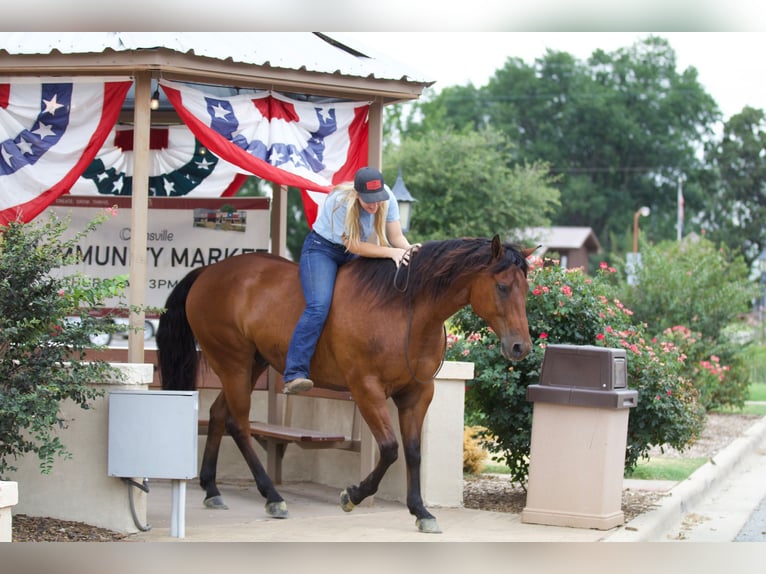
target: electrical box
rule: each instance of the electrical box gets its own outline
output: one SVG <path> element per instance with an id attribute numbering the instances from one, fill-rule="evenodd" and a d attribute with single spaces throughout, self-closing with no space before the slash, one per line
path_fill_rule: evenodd
<path id="1" fill-rule="evenodd" d="M 126 391 L 111 391 L 109 395 L 108 440 L 108 476 L 135 478 L 189 479 L 197 476 L 198 428 L 198 391 Z"/>

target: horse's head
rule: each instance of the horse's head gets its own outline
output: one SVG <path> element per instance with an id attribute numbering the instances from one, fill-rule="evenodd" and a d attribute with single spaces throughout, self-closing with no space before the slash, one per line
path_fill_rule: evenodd
<path id="1" fill-rule="evenodd" d="M 534 252 L 535 248 L 517 251 L 503 246 L 497 234 L 491 241 L 492 261 L 485 272 L 473 284 L 470 294 L 470 304 L 474 311 L 488 323 L 500 340 L 502 353 L 506 359 L 517 361 L 523 359 L 530 351 L 532 346 L 526 312 L 526 297 L 528 290 L 526 258 Z"/>

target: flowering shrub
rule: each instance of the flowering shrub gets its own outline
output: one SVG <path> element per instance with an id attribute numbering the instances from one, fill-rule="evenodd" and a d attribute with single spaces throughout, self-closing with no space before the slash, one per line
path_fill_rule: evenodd
<path id="1" fill-rule="evenodd" d="M 738 407 L 743 405 L 748 395 L 749 378 L 741 352 L 741 347 L 726 340 L 716 342 L 684 326 L 677 325 L 664 330 L 661 337 L 674 342 L 685 352 L 684 375 L 692 380 L 700 395 L 699 401 L 706 410 L 718 409 L 724 407 Z"/>
<path id="2" fill-rule="evenodd" d="M 90 400 L 103 394 L 88 385 L 106 378 L 119 379 L 121 372 L 105 362 L 85 361 L 85 349 L 91 347 L 89 336 L 111 328 L 93 316 L 94 309 L 110 297 L 120 296 L 127 283 L 125 276 L 94 282 L 79 274 L 63 276 L 62 269 L 77 262 L 76 247 L 78 240 L 112 215 L 111 210 L 98 215 L 84 230 L 68 240 L 62 239 L 68 224 L 52 215 L 46 222 L 25 224 L 13 222 L 0 229 L 0 477 L 14 469 L 13 460 L 32 451 L 39 456 L 42 473 L 50 472 L 55 456 L 69 456 L 54 430 L 67 424 L 60 414 L 59 403 L 70 399 L 84 409 L 88 409 Z"/>
<path id="3" fill-rule="evenodd" d="M 539 383 L 544 350 L 549 343 L 591 345 L 626 349 L 628 372 L 628 388 L 638 391 L 638 405 L 630 410 L 625 465 L 627 473 L 633 469 L 640 458 L 645 457 L 652 446 L 666 444 L 681 450 L 697 437 L 702 428 L 704 411 L 698 400 L 698 392 L 684 373 L 684 351 L 671 340 L 653 339 L 645 335 L 645 326 L 633 323 L 633 313 L 615 295 L 614 269 L 603 263 L 594 277 L 587 276 L 581 269 L 567 271 L 551 260 L 531 261 L 529 276 L 530 290 L 527 300 L 527 315 L 534 348 L 524 360 L 508 364 L 496 348 L 497 339 L 482 320 L 469 309 L 463 309 L 452 318 L 447 358 L 475 363 L 475 378 L 466 385 L 466 423 L 486 427 L 500 453 L 497 457 L 510 467 L 512 479 L 522 485 L 526 481 L 531 434 L 532 404 L 526 400 L 527 385 Z"/>

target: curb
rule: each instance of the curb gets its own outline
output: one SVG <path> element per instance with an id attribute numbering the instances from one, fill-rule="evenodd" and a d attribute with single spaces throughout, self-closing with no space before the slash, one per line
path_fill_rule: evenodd
<path id="1" fill-rule="evenodd" d="M 708 494 L 713 487 L 729 476 L 744 458 L 756 449 L 758 445 L 766 436 L 766 416 L 748 429 L 744 434 L 718 453 L 685 480 L 677 484 L 659 504 L 656 509 L 639 516 L 604 539 L 605 542 L 636 542 L 663 541 L 665 536 L 673 526 L 683 519 L 686 514 Z"/>

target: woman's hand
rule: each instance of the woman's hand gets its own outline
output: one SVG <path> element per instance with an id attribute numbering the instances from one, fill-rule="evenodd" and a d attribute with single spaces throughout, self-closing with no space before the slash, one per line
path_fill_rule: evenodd
<path id="1" fill-rule="evenodd" d="M 418 250 L 421 244 L 419 242 L 418 244 L 412 245 L 408 249 L 398 248 L 393 248 L 395 253 L 391 257 L 397 265 L 397 269 L 400 265 L 406 266 L 409 264 L 411 256 Z"/>

